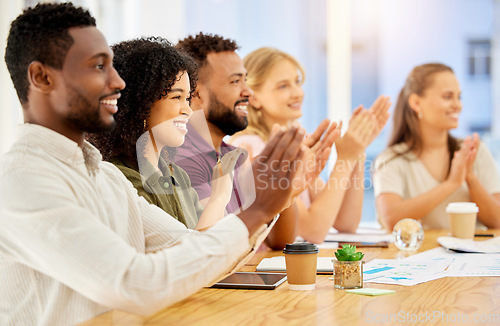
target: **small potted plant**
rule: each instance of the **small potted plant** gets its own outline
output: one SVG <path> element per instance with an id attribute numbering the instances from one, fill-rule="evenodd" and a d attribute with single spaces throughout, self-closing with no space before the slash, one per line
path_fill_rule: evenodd
<path id="1" fill-rule="evenodd" d="M 356 247 L 352 245 L 348 244 L 344 245 L 342 249 L 338 249 L 335 253 L 337 260 L 332 260 L 334 263 L 334 287 L 340 289 L 348 289 L 363 288 L 363 265 L 364 261 L 360 260 L 364 257 L 364 254 L 360 252 L 356 252 Z"/>

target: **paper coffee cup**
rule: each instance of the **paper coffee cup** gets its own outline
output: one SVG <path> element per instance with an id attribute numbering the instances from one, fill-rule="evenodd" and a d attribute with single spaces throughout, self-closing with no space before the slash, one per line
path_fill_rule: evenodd
<path id="1" fill-rule="evenodd" d="M 476 222 L 477 214 L 479 210 L 476 204 L 472 202 L 454 202 L 447 205 L 446 211 L 448 215 L 451 232 L 451 235 L 454 237 L 466 239 L 473 239 L 475 231 Z"/>
<path id="2" fill-rule="evenodd" d="M 287 244 L 283 252 L 285 255 L 287 279 L 290 290 L 311 290 L 315 289 L 317 266 L 317 258 L 319 250 L 315 244 L 307 243 L 295 243 L 293 244 Z"/>

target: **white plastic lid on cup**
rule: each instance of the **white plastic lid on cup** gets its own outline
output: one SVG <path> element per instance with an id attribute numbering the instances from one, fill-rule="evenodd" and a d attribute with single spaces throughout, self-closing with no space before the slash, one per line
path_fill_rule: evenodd
<path id="1" fill-rule="evenodd" d="M 447 205 L 446 210 L 447 213 L 457 213 L 461 214 L 472 213 L 478 213 L 479 209 L 475 203 L 471 202 L 452 202 Z"/>

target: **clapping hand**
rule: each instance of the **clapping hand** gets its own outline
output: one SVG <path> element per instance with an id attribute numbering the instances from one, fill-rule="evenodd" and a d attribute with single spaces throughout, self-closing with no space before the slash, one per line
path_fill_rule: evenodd
<path id="1" fill-rule="evenodd" d="M 472 136 L 474 137 L 467 136 L 464 140 L 459 150 L 453 153 L 453 159 L 452 157 L 450 171 L 448 175 L 447 180 L 453 183 L 458 186 L 462 184 L 465 180 L 468 174 L 471 173 L 473 164 L 476 156 L 477 150 L 476 145 L 477 147 L 479 143 L 479 139 L 477 135 Z"/>
<path id="2" fill-rule="evenodd" d="M 326 165 L 334 143 L 340 135 L 341 124 L 331 123 L 328 119 L 324 119 L 312 134 L 304 138 L 301 146 L 303 153 L 302 159 L 294 162 L 293 168 L 297 171 L 292 183 L 294 189 L 292 197 L 296 196 L 305 190 L 309 184 L 317 178 Z M 280 129 L 279 125 L 275 124 L 272 129 L 271 135 L 275 133 Z M 299 127 L 297 123 L 295 127 Z"/>
<path id="3" fill-rule="evenodd" d="M 356 160 L 360 158 L 373 137 L 373 131 L 376 127 L 377 123 L 375 116 L 361 107 L 358 107 L 354 112 L 352 116 L 347 130 L 343 137 L 336 142 L 336 147 L 339 160 Z"/>
<path id="4" fill-rule="evenodd" d="M 376 99 L 372 105 L 368 110 L 368 111 L 374 115 L 377 123 L 374 126 L 373 130 L 372 139 L 368 142 L 370 143 L 378 136 L 384 127 L 387 122 L 390 115 L 389 113 L 389 109 L 391 105 L 390 97 L 381 95 Z"/>
<path id="5" fill-rule="evenodd" d="M 216 196 L 222 201 L 226 203 L 229 202 L 233 186 L 233 181 L 234 169 L 237 162 L 241 155 L 246 156 L 246 151 L 240 148 L 235 149 L 227 153 L 218 160 L 217 164 L 213 167 L 212 182 L 212 196 Z"/>
<path id="6" fill-rule="evenodd" d="M 323 120 L 315 131 L 304 139 L 303 144 L 306 146 L 305 151 L 305 167 L 306 171 L 305 178 L 308 183 L 317 178 L 326 165 L 333 145 L 340 135 L 340 131 L 342 124 L 332 123 L 327 119 Z"/>
<path id="7" fill-rule="evenodd" d="M 468 159 L 467 166 L 468 167 L 467 174 L 469 176 L 473 174 L 473 167 L 477 154 L 480 141 L 479 135 L 475 133 L 474 132 L 472 136 L 467 136 L 464 140 L 462 146 L 467 146 L 471 148 L 471 153 Z"/>
<path id="8" fill-rule="evenodd" d="M 350 160 L 360 158 L 370 143 L 379 135 L 386 123 L 389 117 L 389 113 L 388 111 L 391 104 L 389 101 L 389 97 L 383 96 L 379 96 L 374 102 L 370 108 L 366 109 L 361 105 L 355 109 L 351 118 L 348 129 L 343 137 L 336 142 L 336 146 L 339 159 Z"/>
<path id="9" fill-rule="evenodd" d="M 339 137 L 342 123 L 338 124 L 335 122 L 330 123 L 329 119 L 324 119 L 319 125 L 313 133 L 305 138 L 303 142 L 304 159 L 301 163 L 303 169 L 296 178 L 296 182 L 294 182 L 295 191 L 299 193 L 305 190 L 308 185 L 316 179 L 325 167 L 332 150 L 332 146 Z"/>
<path id="10" fill-rule="evenodd" d="M 306 131 L 294 124 L 290 129 L 286 130 L 284 128 L 274 127 L 272 135 L 264 150 L 252 160 L 252 167 L 256 188 L 256 198 L 251 207 L 267 213 L 273 216 L 280 212 L 285 208 L 289 206 L 293 191 L 292 183 L 298 172 L 294 167 L 297 162 L 303 160 L 303 147 L 302 142 Z"/>

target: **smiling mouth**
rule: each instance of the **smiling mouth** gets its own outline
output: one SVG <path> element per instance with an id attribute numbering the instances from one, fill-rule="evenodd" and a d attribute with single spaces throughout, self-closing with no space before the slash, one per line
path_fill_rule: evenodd
<path id="1" fill-rule="evenodd" d="M 115 99 L 109 99 L 107 100 L 101 100 L 100 103 L 107 105 L 115 106 L 117 105 L 117 101 L 119 100 Z"/>
<path id="2" fill-rule="evenodd" d="M 113 114 L 117 113 L 118 109 L 117 103 L 118 101 L 118 99 L 105 99 L 100 101 L 100 105 L 101 103 L 109 113 Z"/>
<path id="3" fill-rule="evenodd" d="M 238 112 L 243 113 L 245 115 L 249 114 L 248 113 L 247 109 L 248 103 L 246 102 L 242 102 L 244 103 L 240 103 L 235 106 L 235 111 Z"/>
<path id="4" fill-rule="evenodd" d="M 174 121 L 173 123 L 175 127 L 181 130 L 182 131 L 186 132 L 188 131 L 187 126 L 187 122 L 178 121 Z"/>
<path id="5" fill-rule="evenodd" d="M 287 106 L 294 110 L 300 110 L 301 108 L 301 103 L 299 102 L 295 102 L 297 103 L 290 104 Z"/>

